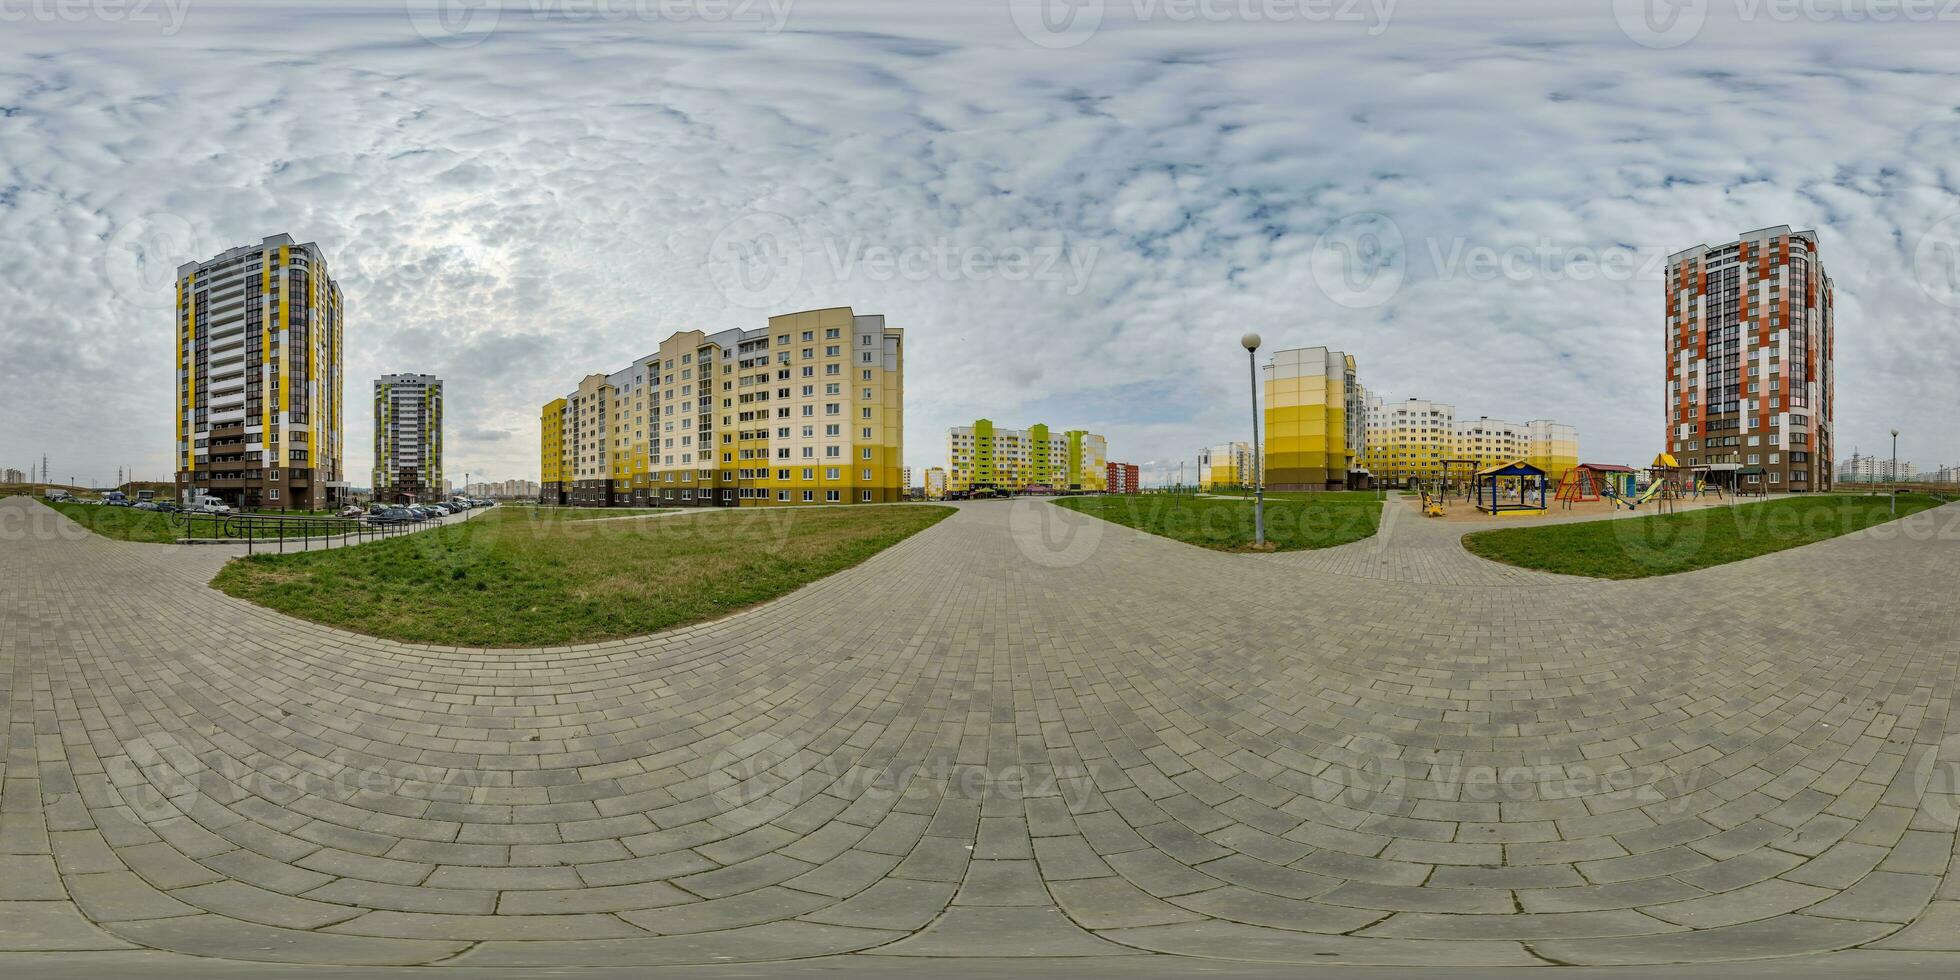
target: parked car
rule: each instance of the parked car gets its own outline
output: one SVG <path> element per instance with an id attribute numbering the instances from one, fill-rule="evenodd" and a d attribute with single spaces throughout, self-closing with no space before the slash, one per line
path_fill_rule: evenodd
<path id="1" fill-rule="evenodd" d="M 167 501 L 152 501 L 152 509 L 165 513 L 181 513 L 182 509 L 177 504 Z"/>
<path id="2" fill-rule="evenodd" d="M 362 516 L 367 512 L 357 505 L 348 505 L 340 510 L 336 516 L 346 518 L 357 518 Z"/>
<path id="3" fill-rule="evenodd" d="M 228 514 L 232 513 L 232 508 L 220 498 L 207 495 L 197 497 L 191 509 L 195 512 L 222 514 Z"/>
<path id="4" fill-rule="evenodd" d="M 378 526 L 413 523 L 415 519 L 408 509 L 399 507 L 388 507 L 369 514 L 366 519 L 369 524 Z"/>
<path id="5" fill-rule="evenodd" d="M 148 511 L 158 511 L 159 507 L 154 502 L 146 500 L 136 502 L 132 505 L 133 509 Z"/>

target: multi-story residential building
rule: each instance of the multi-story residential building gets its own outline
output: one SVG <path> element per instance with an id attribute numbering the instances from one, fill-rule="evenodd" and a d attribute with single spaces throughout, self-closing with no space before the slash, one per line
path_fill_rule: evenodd
<path id="1" fill-rule="evenodd" d="M 941 467 L 930 467 L 925 470 L 923 489 L 925 498 L 931 500 L 944 499 L 947 493 L 948 479 L 947 471 Z"/>
<path id="2" fill-rule="evenodd" d="M 178 267 L 175 311 L 176 486 L 180 497 L 213 496 L 239 507 L 325 508 L 338 501 L 345 491 L 342 436 L 342 295 L 315 243 L 296 244 L 290 235 L 280 234 Z"/>
<path id="3" fill-rule="evenodd" d="M 910 466 L 901 467 L 900 485 L 903 491 L 908 495 L 913 487 L 912 478 L 912 470 Z"/>
<path id="4" fill-rule="evenodd" d="M 985 489 L 1010 492 L 1033 486 L 1072 491 L 1101 492 L 1106 480 L 1107 447 L 1105 437 L 1079 429 L 1056 433 L 1043 423 L 1024 430 L 998 429 L 991 420 L 980 419 L 970 426 L 953 427 L 948 434 L 949 473 L 948 486 L 953 493 Z"/>
<path id="5" fill-rule="evenodd" d="M 463 491 L 471 497 L 484 498 L 527 500 L 535 500 L 539 498 L 541 490 L 539 483 L 535 481 L 519 479 L 509 479 L 500 481 L 477 481 L 468 483 Z"/>
<path id="6" fill-rule="evenodd" d="M 1855 451 L 1838 469 L 1837 478 L 1840 483 L 1878 483 L 1927 478 L 1927 474 L 1916 474 L 1910 460 L 1894 460 L 1889 457 L 1862 455 Z"/>
<path id="7" fill-rule="evenodd" d="M 855 315 L 848 306 L 773 316 L 763 328 L 673 333 L 654 352 L 611 374 L 590 374 L 569 394 L 541 409 L 541 501 L 591 506 L 712 506 L 884 502 L 903 499 L 900 462 L 903 438 L 903 330 L 886 328 L 881 315 Z"/>
<path id="8" fill-rule="evenodd" d="M 1197 463 L 1199 489 L 1250 486 L 1257 476 L 1251 444 L 1246 442 L 1229 442 L 1199 450 Z"/>
<path id="9" fill-rule="evenodd" d="M 541 474 L 537 498 L 541 503 L 559 505 L 569 502 L 571 486 L 567 474 L 571 467 L 570 455 L 563 438 L 569 428 L 568 399 L 558 398 L 546 403 L 541 409 L 540 428 Z"/>
<path id="10" fill-rule="evenodd" d="M 1718 469 L 1761 469 L 1769 490 L 1829 490 L 1833 480 L 1834 388 L 1834 309 L 1832 285 L 1820 259 L 1816 233 L 1777 226 L 1744 233 L 1734 242 L 1714 247 L 1701 245 L 1670 255 L 1665 290 L 1665 449 L 1685 466 Z"/>
<path id="11" fill-rule="evenodd" d="M 1105 492 L 1115 494 L 1137 494 L 1141 492 L 1140 471 L 1138 465 L 1112 461 L 1107 464 Z"/>
<path id="12" fill-rule="evenodd" d="M 1269 490 L 1343 489 L 1367 483 L 1368 477 L 1359 459 L 1364 446 L 1365 392 L 1358 383 L 1354 356 L 1320 347 L 1276 351 L 1262 368 L 1264 417 L 1263 482 Z"/>
<path id="13" fill-rule="evenodd" d="M 373 386 L 374 432 L 374 463 L 371 486 L 375 499 L 404 502 L 434 498 L 445 483 L 443 468 L 443 383 L 434 376 L 426 374 L 388 374 L 376 380 Z"/>
<path id="14" fill-rule="evenodd" d="M 1400 486 L 1412 479 L 1434 480 L 1442 476 L 1443 460 L 1456 458 L 1455 408 L 1449 404 L 1414 398 L 1401 402 L 1390 402 L 1370 394 L 1367 403 L 1363 458 L 1370 472 L 1379 480 Z"/>
<path id="15" fill-rule="evenodd" d="M 1554 483 L 1562 479 L 1566 471 L 1577 465 L 1577 435 L 1574 427 L 1549 420 L 1535 420 L 1521 424 L 1485 417 L 1472 420 L 1457 420 L 1454 452 L 1458 458 L 1475 460 L 1479 469 L 1523 460 L 1545 472 L 1547 479 Z"/>
<path id="16" fill-rule="evenodd" d="M 1523 460 L 1545 471 L 1549 480 L 1555 483 L 1578 462 L 1578 435 L 1572 426 L 1550 420 L 1535 420 L 1520 424 L 1487 417 L 1458 420 L 1451 404 L 1415 398 L 1394 402 L 1371 396 L 1368 400 L 1364 458 L 1372 475 L 1389 484 L 1402 485 L 1412 480 L 1432 481 L 1442 477 L 1446 460 L 1472 460 L 1478 469 Z"/>
<path id="17" fill-rule="evenodd" d="M 28 482 L 25 473 L 18 469 L 8 468 L 0 471 L 0 483 L 11 484 L 20 484 Z"/>

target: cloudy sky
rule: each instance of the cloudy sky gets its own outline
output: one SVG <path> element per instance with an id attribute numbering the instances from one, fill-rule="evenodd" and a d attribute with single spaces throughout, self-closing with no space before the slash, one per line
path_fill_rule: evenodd
<path id="1" fill-rule="evenodd" d="M 962 0 L 938 3 L 793 0 L 536 0 L 244 6 L 193 0 L 0 0 L 0 468 L 50 457 L 57 478 L 168 477 L 171 433 L 171 287 L 175 265 L 283 231 L 321 246 L 347 297 L 347 472 L 365 484 L 370 464 L 369 380 L 388 371 L 434 372 L 447 381 L 449 473 L 536 478 L 537 408 L 590 372 L 620 369 L 675 329 L 756 327 L 771 313 L 845 304 L 908 331 L 907 463 L 944 464 L 946 427 L 980 417 L 1106 432 L 1114 459 L 1169 466 L 1248 429 L 1244 330 L 1257 329 L 1272 347 L 1329 345 L 1356 355 L 1364 383 L 1387 396 L 1447 399 L 1463 414 L 1575 423 L 1587 459 L 1644 462 L 1661 441 L 1661 263 L 1667 253 L 1768 225 L 1817 229 L 1838 296 L 1839 452 L 1880 450 L 1897 424 L 1902 455 L 1923 467 L 1960 462 L 1960 84 L 1960 8 L 1929 2 L 1839 5 L 1817 0 L 1552 0 L 1543 3 L 1388 0 Z"/>

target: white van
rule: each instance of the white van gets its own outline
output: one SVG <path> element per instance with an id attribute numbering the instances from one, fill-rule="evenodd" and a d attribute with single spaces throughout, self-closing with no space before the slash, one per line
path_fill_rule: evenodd
<path id="1" fill-rule="evenodd" d="M 198 512 L 221 514 L 231 514 L 231 509 L 227 503 L 220 498 L 207 495 L 202 495 L 197 497 L 192 510 Z"/>

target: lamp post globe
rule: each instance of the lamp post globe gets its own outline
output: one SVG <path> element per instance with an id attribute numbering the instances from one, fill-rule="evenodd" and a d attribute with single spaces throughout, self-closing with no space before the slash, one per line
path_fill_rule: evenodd
<path id="1" fill-rule="evenodd" d="M 1244 348 L 1249 351 L 1256 351 L 1261 345 L 1262 339 L 1257 332 L 1246 332 L 1241 339 L 1241 343 Z"/>

